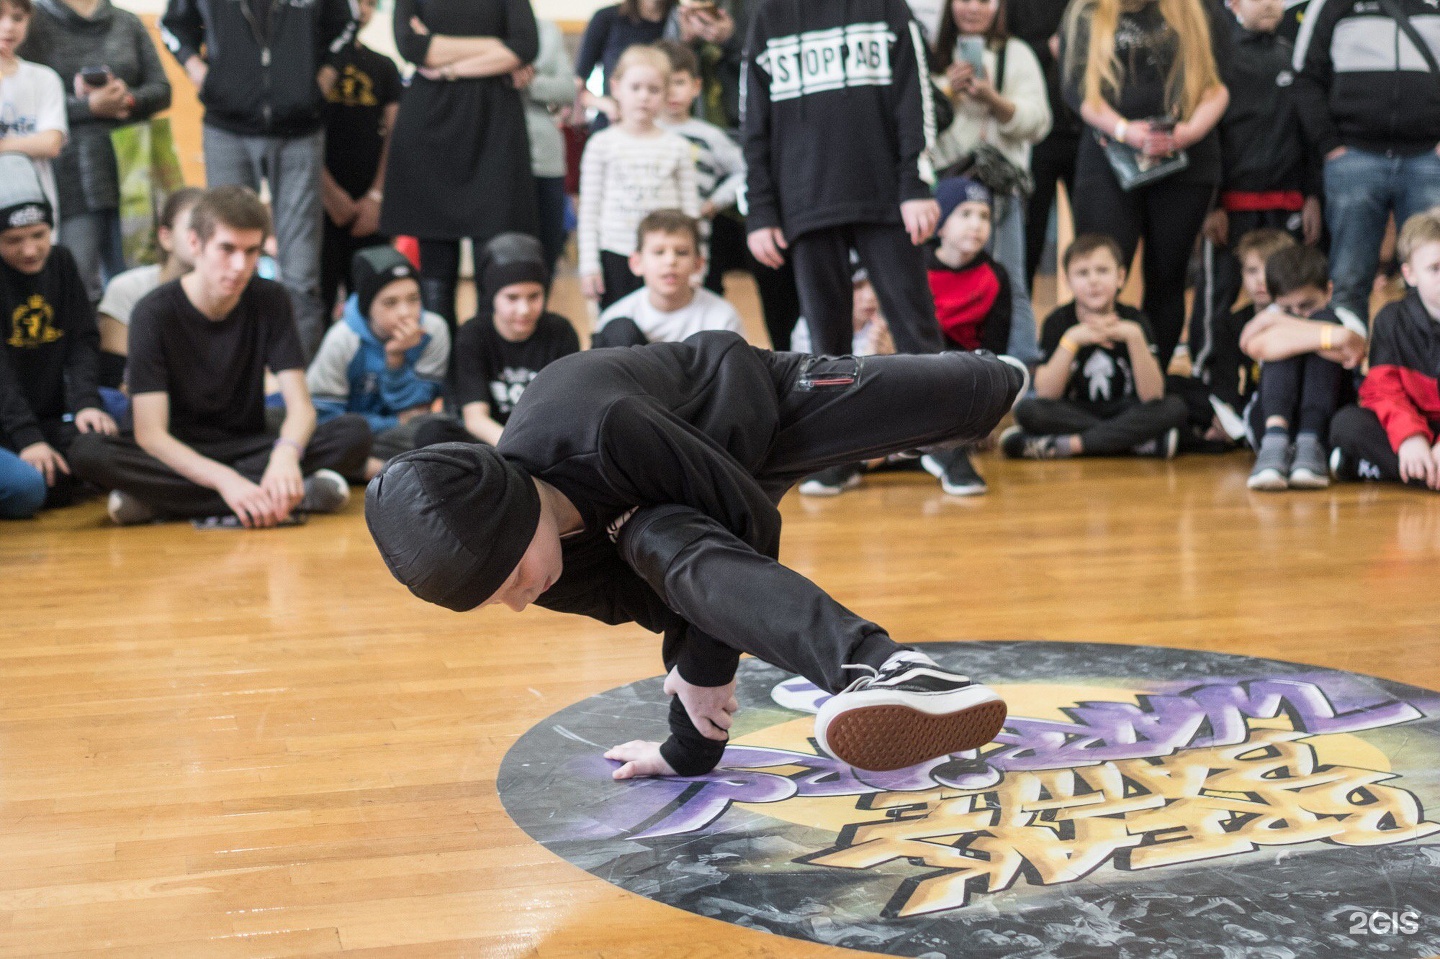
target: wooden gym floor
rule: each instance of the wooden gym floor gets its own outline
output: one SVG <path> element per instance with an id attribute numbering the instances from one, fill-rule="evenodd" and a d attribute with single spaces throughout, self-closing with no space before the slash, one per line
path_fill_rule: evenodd
<path id="1" fill-rule="evenodd" d="M 657 639 L 634 627 L 609 628 L 540 610 L 456 615 L 412 600 L 386 573 L 365 531 L 358 494 L 343 513 L 280 532 L 198 532 L 185 525 L 113 529 L 97 502 L 0 527 L 0 574 L 6 580 L 0 674 L 0 957 L 226 957 L 355 955 L 363 957 L 820 956 L 826 948 L 703 919 L 626 893 L 557 858 L 527 837 L 502 811 L 494 781 L 502 756 L 518 736 L 559 709 L 595 693 L 661 672 Z M 1393 488 L 1346 486 L 1319 493 L 1251 494 L 1244 488 L 1248 457 L 1013 464 L 987 455 L 978 460 L 993 489 L 986 498 L 951 500 L 923 473 L 872 476 L 862 489 L 832 500 L 786 499 L 784 559 L 905 640 L 1034 639 L 1170 645 L 1300 661 L 1440 688 L 1435 568 L 1440 560 L 1440 497 Z"/>

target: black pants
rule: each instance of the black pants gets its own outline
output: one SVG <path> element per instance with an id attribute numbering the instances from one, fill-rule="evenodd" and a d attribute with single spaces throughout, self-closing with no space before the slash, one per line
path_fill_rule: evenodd
<path id="1" fill-rule="evenodd" d="M 143 450 L 130 435 L 81 434 L 71 446 L 71 468 L 84 479 L 103 488 L 129 493 L 164 517 L 187 518 L 232 515 L 232 511 L 219 493 L 186 479 Z M 300 462 L 301 473 L 307 476 L 321 469 L 331 469 L 345 477 L 361 474 L 371 446 L 371 432 L 363 417 L 348 413 L 318 426 Z M 264 434 L 253 437 L 209 444 L 190 444 L 200 454 L 229 466 L 256 483 L 264 475 L 277 435 Z"/>
<path id="2" fill-rule="evenodd" d="M 484 442 L 468 431 L 461 420 L 449 415 L 423 417 L 414 434 L 414 448 L 421 448 L 439 443 L 462 442 L 481 444 Z"/>
<path id="3" fill-rule="evenodd" d="M 1215 185 L 1165 178 L 1130 192 L 1123 191 L 1093 138 L 1086 134 L 1079 150 L 1073 197 L 1076 234 L 1097 233 L 1111 236 L 1120 244 L 1126 268 L 1131 262 L 1141 239 L 1145 240 L 1142 273 L 1145 287 L 1143 308 L 1153 325 L 1161 370 L 1167 369 L 1172 355 L 1179 342 L 1186 317 L 1184 297 L 1190 256 L 1212 201 Z"/>
<path id="4" fill-rule="evenodd" d="M 1342 450 L 1346 458 L 1355 463 L 1360 480 L 1376 480 L 1388 482 L 1401 482 L 1398 456 L 1377 416 L 1372 410 L 1351 404 L 1336 412 L 1331 422 L 1330 433 L 1332 445 Z M 1423 478 L 1402 481 L 1413 488 L 1428 489 Z"/>
<path id="5" fill-rule="evenodd" d="M 778 421 L 768 459 L 752 474 L 761 491 L 775 504 L 803 477 L 823 469 L 919 448 L 973 442 L 988 435 L 1012 405 L 1023 380 L 1019 372 L 994 357 L 969 353 L 853 358 L 812 357 L 755 350 L 753 354 L 769 365 L 779 401 Z M 683 620 L 731 649 L 730 675 L 742 651 L 807 678 L 823 689 L 835 693 L 857 677 L 842 666 L 855 663 L 878 666 L 899 648 L 881 628 L 844 608 L 816 585 L 690 506 L 659 506 L 640 509 L 624 527 L 619 543 L 623 557 Z M 805 380 L 811 378 L 837 384 L 806 389 Z"/>
<path id="6" fill-rule="evenodd" d="M 1079 139 L 1073 132 L 1053 132 L 1033 148 L 1031 160 L 1031 170 L 1034 183 L 1034 191 L 1029 201 L 1026 218 L 1026 270 L 1027 282 L 1032 290 L 1047 239 L 1050 213 L 1057 200 L 1057 183 L 1064 182 L 1071 204 L 1075 201 L 1075 173 Z"/>
<path id="7" fill-rule="evenodd" d="M 1290 233 L 1298 242 L 1304 240 L 1300 225 L 1300 213 L 1278 211 L 1233 212 L 1228 215 L 1228 245 L 1215 245 L 1209 239 L 1202 240 L 1200 274 L 1195 292 L 1189 329 L 1188 346 L 1193 368 L 1204 371 L 1210 359 L 1210 348 L 1216 323 L 1228 316 L 1241 291 L 1242 283 L 1242 264 L 1232 251 L 1233 247 L 1244 234 L 1257 229 L 1268 228 L 1277 229 Z"/>
<path id="8" fill-rule="evenodd" d="M 810 326 L 814 354 L 840 356 L 853 350 L 853 293 L 850 251 L 855 250 L 872 283 L 899 354 L 936 353 L 943 348 L 921 249 L 913 245 L 902 226 L 889 224 L 852 224 L 811 231 L 790 240 L 789 254 L 793 262 L 802 313 Z"/>
<path id="9" fill-rule="evenodd" d="M 1268 361 L 1263 364 L 1252 426 L 1257 444 L 1264 431 L 1266 421 L 1273 416 L 1285 417 L 1291 437 L 1303 431 L 1316 434 L 1322 443 L 1326 442 L 1330 422 L 1340 404 L 1341 392 L 1347 373 L 1341 366 L 1311 352 L 1279 361 Z"/>
<path id="10" fill-rule="evenodd" d="M 713 220 L 710 250 L 710 263 L 704 286 L 718 295 L 724 295 L 724 276 L 727 271 L 737 269 L 748 271 L 755 281 L 766 328 L 773 350 L 789 351 L 792 332 L 801 315 L 800 305 L 793 263 L 788 257 L 780 269 L 774 269 L 756 261 L 749 250 L 743 222 L 721 214 Z"/>
<path id="11" fill-rule="evenodd" d="M 564 177 L 540 177 L 535 177 L 537 204 L 539 216 L 539 237 L 550 273 L 553 278 L 558 260 L 563 253 L 567 235 L 565 226 L 566 196 L 564 188 Z"/>
<path id="12" fill-rule="evenodd" d="M 72 472 L 68 475 L 58 471 L 53 485 L 47 487 L 43 509 L 52 509 L 70 505 L 83 497 L 82 477 L 76 475 L 70 452 L 75 440 L 81 435 L 73 423 L 58 418 L 38 420 L 37 426 L 43 436 L 43 440 L 60 454 L 71 468 Z M 0 432 L 0 445 L 18 454 L 21 450 L 4 434 Z"/>
<path id="13" fill-rule="evenodd" d="M 327 328 L 331 321 L 337 297 L 342 289 L 349 293 L 352 271 L 352 261 L 355 253 L 362 249 L 389 244 L 389 239 L 378 233 L 359 238 L 351 236 L 349 228 L 336 226 L 327 215 L 324 219 L 321 253 L 320 300 L 324 312 L 323 321 Z"/>
<path id="14" fill-rule="evenodd" d="M 1032 398 L 1023 401 L 1015 408 L 1015 420 L 1025 432 L 1034 435 L 1076 435 L 1080 437 L 1086 455 L 1108 456 L 1129 454 L 1136 446 L 1160 437 L 1172 428 L 1183 429 L 1187 425 L 1189 410 L 1182 398 L 1168 395 L 1152 402 L 1133 399 L 1091 404 L 1061 399 Z"/>
<path id="15" fill-rule="evenodd" d="M 598 303 L 600 312 L 631 293 L 642 288 L 645 282 L 631 270 L 628 257 L 608 250 L 600 251 L 602 277 L 604 284 L 604 290 Z"/>

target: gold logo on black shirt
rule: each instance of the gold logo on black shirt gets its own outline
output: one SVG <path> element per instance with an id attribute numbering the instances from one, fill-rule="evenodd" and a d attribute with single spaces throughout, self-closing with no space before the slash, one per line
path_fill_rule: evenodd
<path id="1" fill-rule="evenodd" d="M 342 74 L 326 98 L 331 102 L 348 107 L 372 107 L 378 105 L 373 88 L 373 82 L 370 76 L 352 64 L 345 66 Z"/>
<path id="2" fill-rule="evenodd" d="M 8 346 L 21 349 L 38 347 L 58 341 L 65 333 L 54 326 L 54 309 L 41 294 L 33 294 L 12 312 L 12 333 L 6 342 Z"/>

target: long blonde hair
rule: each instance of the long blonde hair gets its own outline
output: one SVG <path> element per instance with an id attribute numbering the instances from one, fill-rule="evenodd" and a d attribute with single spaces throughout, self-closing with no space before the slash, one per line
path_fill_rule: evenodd
<path id="1" fill-rule="evenodd" d="M 1166 102 L 1171 111 L 1178 109 L 1177 120 L 1187 120 L 1210 90 L 1221 82 L 1211 43 L 1211 26 L 1203 4 L 1206 0 L 1154 0 L 1162 17 L 1178 37 L 1180 54 L 1171 65 L 1166 85 Z M 1089 3 L 1074 3 L 1066 38 L 1073 41 L 1077 22 L 1089 12 L 1089 35 L 1082 89 L 1084 102 L 1093 105 L 1104 103 L 1106 94 L 1115 94 L 1123 83 L 1122 68 L 1115 54 L 1115 36 L 1121 11 L 1121 0 L 1094 0 Z M 1066 58 L 1072 61 L 1080 52 L 1070 42 Z"/>

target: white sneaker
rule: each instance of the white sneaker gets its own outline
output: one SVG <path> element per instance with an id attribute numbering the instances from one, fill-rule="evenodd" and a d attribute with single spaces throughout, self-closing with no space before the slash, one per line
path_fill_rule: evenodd
<path id="1" fill-rule="evenodd" d="M 326 513 L 338 510 L 345 506 L 349 499 L 350 493 L 348 481 L 334 470 L 320 469 L 304 480 L 305 495 L 297 509 L 302 512 L 313 513 Z"/>
<path id="2" fill-rule="evenodd" d="M 878 771 L 899 769 L 958 752 L 976 749 L 992 741 L 1003 728 L 1008 707 L 995 691 L 931 664 L 896 657 L 877 670 L 864 666 L 850 667 L 870 672 L 824 703 L 815 720 L 816 740 L 823 751 L 860 770 Z"/>
<path id="3" fill-rule="evenodd" d="M 133 496 L 118 490 L 112 490 L 107 499 L 107 513 L 114 523 L 122 526 L 153 522 L 157 514 L 152 508 Z"/>

